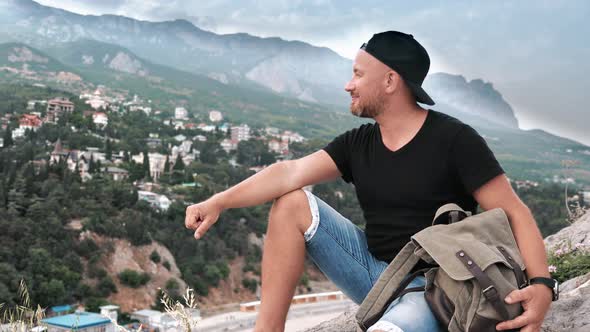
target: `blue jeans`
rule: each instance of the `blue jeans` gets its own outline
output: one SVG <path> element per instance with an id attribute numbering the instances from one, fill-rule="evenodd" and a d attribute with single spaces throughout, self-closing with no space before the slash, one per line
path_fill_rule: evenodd
<path id="1" fill-rule="evenodd" d="M 345 218 L 327 204 L 306 190 L 312 216 L 312 224 L 304 234 L 307 254 L 327 277 L 338 286 L 341 291 L 357 304 L 361 303 L 387 266 L 388 262 L 378 260 L 368 250 L 364 231 Z M 384 314 L 377 323 L 369 328 L 368 332 L 379 330 L 390 332 L 442 331 L 424 298 L 423 292 L 411 292 L 392 302 Z M 424 277 L 418 277 L 412 281 L 408 287 L 424 286 L 425 282 Z"/>

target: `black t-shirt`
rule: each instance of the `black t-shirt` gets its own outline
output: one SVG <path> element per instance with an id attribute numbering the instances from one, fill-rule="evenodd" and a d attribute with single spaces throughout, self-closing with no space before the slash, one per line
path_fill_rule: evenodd
<path id="1" fill-rule="evenodd" d="M 477 203 L 471 193 L 496 176 L 504 172 L 484 140 L 473 128 L 450 116 L 429 109 L 426 120 L 417 134 L 411 141 L 396 151 L 389 150 L 383 143 L 378 123 L 366 124 L 340 135 L 323 148 L 335 162 L 345 181 L 353 183 L 366 221 L 365 232 L 369 250 L 378 259 L 390 262 L 415 233 L 431 225 L 436 209 L 447 203 L 456 203 L 464 209 L 476 213 Z"/>

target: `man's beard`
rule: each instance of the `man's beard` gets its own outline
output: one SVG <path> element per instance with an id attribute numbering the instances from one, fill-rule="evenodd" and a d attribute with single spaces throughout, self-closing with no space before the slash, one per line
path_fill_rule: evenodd
<path id="1" fill-rule="evenodd" d="M 381 113 L 384 107 L 383 98 L 378 94 L 367 98 L 366 103 L 361 103 L 359 99 L 356 104 L 351 104 L 350 108 L 350 112 L 354 115 L 363 118 L 373 118 Z"/>

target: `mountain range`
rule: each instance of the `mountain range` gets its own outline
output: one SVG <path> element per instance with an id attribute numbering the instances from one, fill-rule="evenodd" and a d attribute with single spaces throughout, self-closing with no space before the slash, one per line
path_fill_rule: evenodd
<path id="1" fill-rule="evenodd" d="M 297 130 L 308 137 L 329 138 L 362 122 L 349 115 L 345 105 L 350 100 L 342 88 L 350 75 L 352 62 L 330 50 L 298 41 L 286 41 L 279 38 L 261 38 L 245 34 L 220 35 L 200 29 L 187 21 L 148 22 L 115 15 L 81 15 L 41 5 L 31 0 L 3 0 L 0 4 L 0 66 L 0 75 L 10 80 L 29 79 L 30 71 L 45 73 L 41 78 L 70 89 L 83 86 L 103 84 L 161 101 L 161 107 L 170 107 L 178 101 L 188 104 L 193 111 L 204 113 L 212 108 L 222 110 L 234 122 L 246 122 L 255 125 L 270 125 Z M 581 164 L 575 173 L 577 178 L 590 182 L 590 147 L 537 130 L 529 131 L 520 130 L 513 109 L 492 84 L 481 79 L 467 81 L 463 76 L 436 72 L 428 76 L 424 83 L 425 88 L 437 103 L 433 108 L 454 116 L 472 125 L 486 137 L 488 143 L 512 176 L 540 179 L 562 173 L 561 160 L 577 159 Z"/>

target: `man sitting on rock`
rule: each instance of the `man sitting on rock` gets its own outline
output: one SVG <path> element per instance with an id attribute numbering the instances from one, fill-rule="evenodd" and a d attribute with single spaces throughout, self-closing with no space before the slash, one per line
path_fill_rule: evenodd
<path id="1" fill-rule="evenodd" d="M 352 97 L 350 108 L 352 115 L 376 120 L 338 136 L 323 149 L 300 159 L 276 163 L 231 188 L 187 209 L 185 227 L 195 230 L 197 240 L 215 223 L 224 209 L 254 206 L 276 198 L 270 213 L 263 253 L 261 304 L 255 331 L 283 331 L 288 310 L 297 284 L 303 270 L 305 255 L 309 255 L 321 271 L 357 304 L 361 303 L 382 272 L 412 235 L 429 226 L 437 208 L 451 202 L 475 213 L 478 203 L 483 209 L 502 208 L 508 216 L 530 278 L 549 276 L 543 240 L 530 211 L 516 195 L 502 169 L 482 137 L 471 127 L 448 115 L 420 107 L 417 102 L 433 106 L 433 101 L 421 87 L 431 64 L 427 52 L 411 35 L 393 31 L 376 34 L 359 50 L 354 61 L 353 74 L 345 89 Z M 381 318 L 369 331 L 436 331 L 440 329 L 421 291 L 407 294 L 392 303 Z M 299 189 L 309 185 L 339 178 L 354 184 L 366 221 L 366 229 L 362 230 L 310 192 Z M 537 284 L 512 292 L 507 299 L 508 303 L 521 302 L 525 310 L 521 316 L 497 326 L 499 330 L 519 328 L 527 332 L 539 330 L 552 298 L 552 291 L 544 285 Z M 424 286 L 424 277 L 418 277 L 408 287 Z"/>

